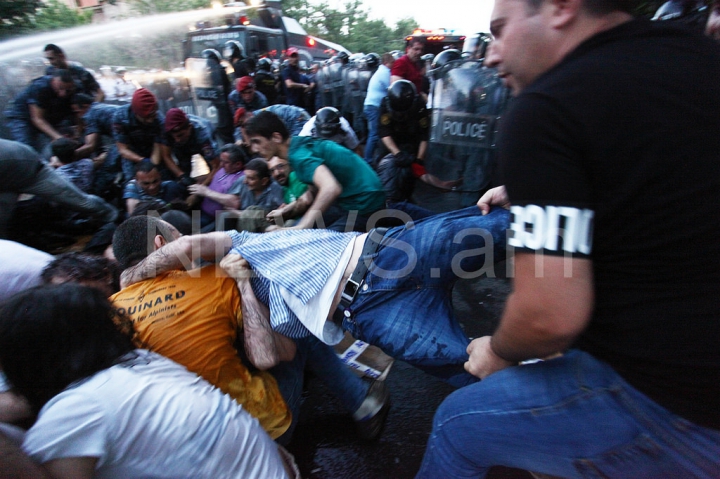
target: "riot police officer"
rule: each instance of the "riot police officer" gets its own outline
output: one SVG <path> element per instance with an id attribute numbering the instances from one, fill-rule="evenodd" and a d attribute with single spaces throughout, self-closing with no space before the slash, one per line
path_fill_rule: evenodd
<path id="1" fill-rule="evenodd" d="M 407 80 L 397 80 L 388 89 L 388 94 L 381 103 L 378 133 L 380 140 L 376 157 L 377 170 L 386 192 L 388 203 L 410 200 L 416 178 L 437 188 L 449 190 L 456 187 L 462 183 L 462 178 L 454 180 L 443 180 L 426 172 L 424 162 L 427 152 L 430 123 L 429 113 L 424 100 L 417 92 L 413 83 Z"/>
<path id="2" fill-rule="evenodd" d="M 309 136 L 326 139 L 342 145 L 351 150 L 359 154 L 359 142 L 356 134 L 350 124 L 340 113 L 335 107 L 324 107 L 317 111 L 317 114 L 307 121 L 300 132 L 299 136 Z"/>
<path id="3" fill-rule="evenodd" d="M 244 52 L 244 48 L 241 43 L 235 40 L 230 40 L 225 43 L 223 51 L 224 57 L 232 67 L 234 71 L 234 79 L 236 80 L 245 76 L 250 76 L 253 72 L 249 67 Z"/>
<path id="4" fill-rule="evenodd" d="M 272 105 L 277 103 L 278 95 L 279 79 L 272 71 L 272 61 L 268 58 L 261 58 L 258 62 L 257 70 L 254 79 L 257 91 L 263 94 L 267 99 L 268 105 Z"/>
<path id="5" fill-rule="evenodd" d="M 217 118 L 216 133 L 223 144 L 234 142 L 232 116 L 227 101 L 228 96 L 231 91 L 231 86 L 230 81 L 224 68 L 222 67 L 220 54 L 216 50 L 210 49 L 202 50 L 202 55 L 206 60 L 206 64 L 209 71 L 211 84 L 220 91 L 217 98 L 213 101 L 213 105 L 217 110 Z"/>

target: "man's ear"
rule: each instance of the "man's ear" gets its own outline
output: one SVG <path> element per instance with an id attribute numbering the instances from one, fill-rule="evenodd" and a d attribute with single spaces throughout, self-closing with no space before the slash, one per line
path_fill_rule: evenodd
<path id="1" fill-rule="evenodd" d="M 546 6 L 551 9 L 550 22 L 550 26 L 554 28 L 564 28 L 575 20 L 580 12 L 582 5 L 582 0 L 549 0 L 549 5 Z"/>
<path id="2" fill-rule="evenodd" d="M 284 142 L 284 141 L 281 134 L 278 132 L 274 132 L 271 137 L 271 141 L 280 144 Z"/>
<path id="3" fill-rule="evenodd" d="M 161 235 L 156 235 L 154 239 L 154 243 L 155 249 L 156 250 L 167 244 L 167 242 L 165 238 Z"/>

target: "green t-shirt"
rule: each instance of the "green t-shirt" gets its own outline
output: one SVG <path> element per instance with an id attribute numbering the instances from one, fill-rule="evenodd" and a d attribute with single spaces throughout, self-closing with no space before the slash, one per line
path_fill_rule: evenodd
<path id="1" fill-rule="evenodd" d="M 289 204 L 298 199 L 308 188 L 308 184 L 301 182 L 294 171 L 291 171 L 288 177 L 288 182 L 287 186 L 283 187 L 284 204 Z"/>
<path id="2" fill-rule="evenodd" d="M 342 208 L 348 211 L 357 210 L 360 215 L 367 216 L 383 208 L 385 204 L 385 193 L 379 178 L 373 169 L 360 157 L 346 148 L 331 141 L 312 137 L 292 137 L 289 152 L 289 161 L 299 180 L 304 183 L 312 184 L 315 170 L 319 165 L 325 165 L 342 186 L 342 192 L 337 200 L 337 204 Z"/>

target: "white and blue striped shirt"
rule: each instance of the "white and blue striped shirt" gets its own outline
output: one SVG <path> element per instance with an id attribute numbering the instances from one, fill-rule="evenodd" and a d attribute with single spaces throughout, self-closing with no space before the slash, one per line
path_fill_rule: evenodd
<path id="1" fill-rule="evenodd" d="M 269 233 L 255 233 L 232 231 L 225 232 L 232 238 L 233 247 L 230 252 L 242 255 L 249 263 L 255 273 L 255 277 L 251 279 L 251 284 L 257 299 L 269 307 L 271 327 L 276 331 L 291 338 L 305 337 L 311 334 L 290 309 L 282 297 L 281 287 L 296 297 L 304 304 L 320 292 L 337 266 L 346 248 L 360 233 L 353 232 L 343 233 L 320 229 L 308 229 L 306 230 L 285 230 Z"/>

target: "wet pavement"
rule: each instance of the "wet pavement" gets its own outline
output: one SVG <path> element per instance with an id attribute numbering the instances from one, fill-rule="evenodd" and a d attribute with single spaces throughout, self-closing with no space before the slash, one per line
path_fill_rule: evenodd
<path id="1" fill-rule="evenodd" d="M 428 437 L 431 431 L 434 412 L 442 401 L 454 388 L 400 361 L 395 361 L 387 379 L 392 402 L 384 433 L 377 442 L 362 442 L 356 437 L 352 420 L 332 394 L 316 377 L 308 378 L 298 426 L 289 449 L 295 456 L 303 477 L 309 479 L 398 479 L 413 478 L 420 466 Z M 457 281 L 453 293 L 453 303 L 458 319 L 470 338 L 492 333 L 498 321 L 511 286 L 505 275 L 505 262 L 496 265 L 496 278 L 481 278 Z M 528 472 L 497 467 L 489 473 L 489 479 L 532 479 Z M 433 206 L 442 208 L 442 203 L 434 202 Z"/>

